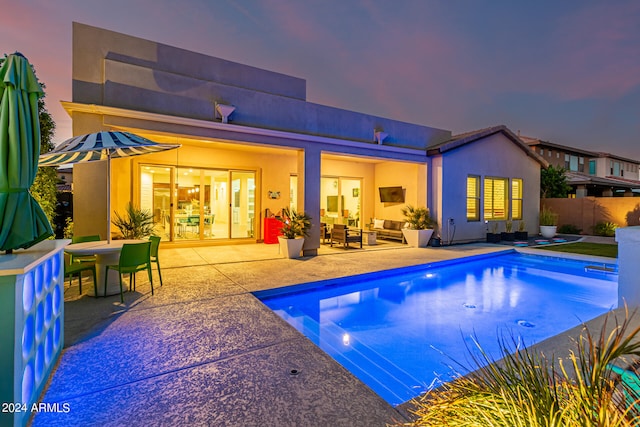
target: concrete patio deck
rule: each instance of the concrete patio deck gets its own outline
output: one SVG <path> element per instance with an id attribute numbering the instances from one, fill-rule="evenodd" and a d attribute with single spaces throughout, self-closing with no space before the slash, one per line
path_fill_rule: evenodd
<path id="1" fill-rule="evenodd" d="M 499 245 L 475 244 L 436 248 L 410 248 L 405 245 L 387 243 L 377 246 L 346 250 L 321 246 L 319 256 L 294 260 L 280 258 L 277 245 L 260 244 L 190 248 L 160 248 L 164 286 L 160 287 L 154 272 L 155 295 L 151 296 L 148 282 L 138 279 L 137 292 L 125 293 L 125 304 L 120 304 L 119 296 L 95 299 L 86 295 L 78 297 L 77 284 L 65 291 L 65 349 L 42 399 L 46 403 L 69 403 L 69 413 L 38 413 L 32 420 L 32 426 L 212 425 L 219 426 L 379 426 L 408 420 L 404 407 L 393 408 L 255 298 L 250 292 L 306 282 L 425 263 L 509 249 Z M 567 337 L 558 337 L 552 345 L 566 348 Z M 291 369 L 299 370 L 299 375 L 291 375 Z"/>

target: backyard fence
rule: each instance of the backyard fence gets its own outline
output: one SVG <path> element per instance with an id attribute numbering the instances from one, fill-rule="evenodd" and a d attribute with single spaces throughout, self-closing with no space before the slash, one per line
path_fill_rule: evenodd
<path id="1" fill-rule="evenodd" d="M 614 223 L 621 227 L 628 226 L 635 226 L 640 225 L 640 199 L 631 197 L 585 197 L 583 198 L 563 198 L 541 199 L 541 206 L 546 206 L 558 214 L 558 226 L 567 225 L 573 225 L 582 230 L 583 234 L 592 234 L 596 224 L 610 222 Z"/>

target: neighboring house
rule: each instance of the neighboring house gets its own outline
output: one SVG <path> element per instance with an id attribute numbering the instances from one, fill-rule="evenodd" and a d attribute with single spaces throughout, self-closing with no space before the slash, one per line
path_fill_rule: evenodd
<path id="1" fill-rule="evenodd" d="M 66 167 L 60 167 L 56 169 L 57 176 L 60 181 L 57 185 L 57 190 L 60 192 L 67 192 L 72 191 L 73 179 L 73 168 L 65 166 Z"/>
<path id="2" fill-rule="evenodd" d="M 640 189 L 640 161 L 625 158 L 606 153 L 589 151 L 553 143 L 529 137 L 519 136 L 529 147 L 552 165 L 558 167 L 563 167 L 567 172 L 568 183 L 572 186 L 574 195 L 578 198 L 587 196 L 608 197 L 616 195 L 633 196 L 633 190 Z"/>
<path id="3" fill-rule="evenodd" d="M 166 241 L 187 244 L 262 241 L 271 229 L 265 218 L 289 206 L 307 212 L 312 218 L 311 236 L 305 240 L 304 254 L 315 254 L 320 244 L 320 216 L 366 229 L 372 218 L 403 220 L 401 210 L 405 205 L 428 206 L 442 225 L 442 219 L 453 218 L 458 231 L 451 241 L 484 240 L 485 218 L 495 221 L 522 215 L 531 227 L 537 222 L 540 158 L 532 154 L 516 136 L 503 126 L 453 139 L 450 131 L 311 103 L 306 100 L 306 81 L 297 78 L 74 22 L 73 27 L 73 101 L 61 103 L 72 117 L 74 136 L 101 130 L 126 130 L 159 142 L 182 144 L 180 149 L 112 161 L 111 195 L 106 194 L 104 161 L 74 165 L 74 226 L 77 234 L 105 234 L 107 227 L 105 216 L 107 196 L 114 210 L 122 211 L 129 201 L 153 212 L 158 230 Z M 467 189 L 469 176 L 478 177 L 476 217 L 469 219 Z M 402 187 L 401 202 L 380 202 L 380 187 Z M 492 182 L 492 204 L 487 204 L 487 182 Z M 516 181 L 520 187 L 517 197 L 511 195 Z M 499 203 L 508 203 L 500 210 Z"/>

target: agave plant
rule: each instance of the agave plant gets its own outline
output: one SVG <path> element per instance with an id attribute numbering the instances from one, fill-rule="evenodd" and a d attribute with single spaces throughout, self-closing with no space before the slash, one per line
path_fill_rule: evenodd
<path id="1" fill-rule="evenodd" d="M 637 383 L 624 382 L 613 365 L 627 365 L 637 363 L 640 352 L 640 344 L 637 339 L 640 327 L 630 330 L 630 317 L 625 306 L 625 318 L 620 324 L 616 318 L 612 329 L 608 327 L 609 315 L 605 320 L 599 335 L 593 335 L 585 325 L 581 334 L 574 343 L 574 348 L 566 359 L 556 359 L 526 348 L 518 348 L 516 338 L 500 340 L 502 360 L 496 362 L 478 346 L 479 352 L 471 357 L 481 368 L 429 392 L 414 401 L 416 419 L 404 426 L 546 426 L 640 426 L 640 396 Z M 631 374 L 633 381 L 637 381 L 637 375 Z"/>
<path id="2" fill-rule="evenodd" d="M 111 222 L 119 229 L 120 233 L 124 239 L 139 239 L 150 236 L 154 233 L 154 229 L 153 214 L 148 210 L 138 208 L 129 203 L 126 208 L 126 216 L 122 217 L 116 210 L 114 213 L 116 218 Z"/>

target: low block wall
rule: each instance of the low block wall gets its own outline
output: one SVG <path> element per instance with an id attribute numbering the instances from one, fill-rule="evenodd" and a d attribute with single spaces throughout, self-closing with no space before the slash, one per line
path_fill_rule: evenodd
<path id="1" fill-rule="evenodd" d="M 567 198 L 541 199 L 541 206 L 546 206 L 559 215 L 558 222 L 559 226 L 570 224 L 580 228 L 584 234 L 591 234 L 595 225 L 600 222 L 612 222 L 621 227 L 630 226 L 636 226 L 640 225 L 640 198 L 616 197 L 586 197 L 573 199 Z"/>

